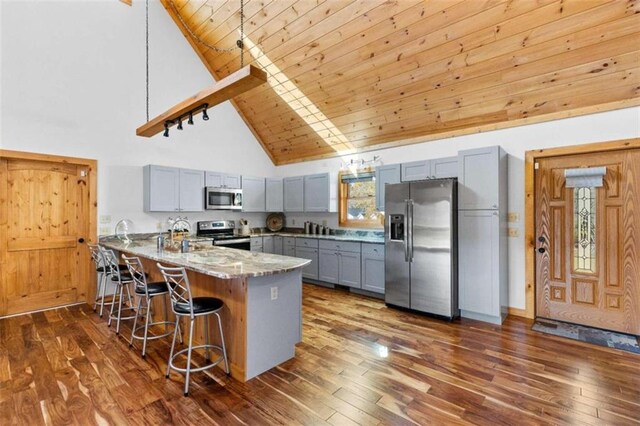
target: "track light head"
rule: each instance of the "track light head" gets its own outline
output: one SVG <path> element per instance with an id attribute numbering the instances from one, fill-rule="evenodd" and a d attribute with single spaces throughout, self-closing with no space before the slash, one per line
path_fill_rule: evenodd
<path id="1" fill-rule="evenodd" d="M 191 111 L 190 110 L 189 115 L 188 122 L 186 122 L 190 125 L 193 125 L 194 124 L 193 119 L 193 112 Z"/>
<path id="2" fill-rule="evenodd" d="M 169 123 L 165 122 L 164 127 L 164 131 L 163 136 L 165 137 L 169 137 L 169 131 L 168 124 Z"/>
<path id="3" fill-rule="evenodd" d="M 182 122 L 182 118 L 179 118 L 178 121 L 177 129 L 179 130 L 183 130 Z"/>
<path id="4" fill-rule="evenodd" d="M 207 110 L 206 107 L 203 111 L 203 117 L 202 117 L 204 121 L 208 121 L 209 119 L 208 112 L 207 114 Z"/>

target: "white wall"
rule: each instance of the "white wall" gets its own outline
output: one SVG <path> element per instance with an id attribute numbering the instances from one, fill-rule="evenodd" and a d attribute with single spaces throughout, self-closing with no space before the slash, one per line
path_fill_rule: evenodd
<path id="1" fill-rule="evenodd" d="M 458 150 L 495 145 L 501 145 L 509 155 L 509 201 L 509 212 L 519 213 L 520 221 L 509 226 L 520 230 L 520 236 L 509 238 L 509 271 L 510 289 L 509 306 L 523 309 L 525 305 L 524 230 L 524 160 L 525 151 L 536 149 L 640 137 L 640 107 L 625 109 L 595 114 L 477 134 L 457 137 L 390 149 L 375 151 L 339 158 L 301 163 L 277 167 L 278 176 L 291 176 L 339 170 L 342 161 L 348 161 L 352 158 L 369 160 L 375 155 L 380 155 L 384 164 L 389 164 L 457 155 Z M 312 215 L 287 215 L 287 225 L 290 226 L 294 220 L 296 227 L 305 220 L 309 220 L 321 223 L 326 220 L 331 227 L 338 227 L 338 214 L 314 214 Z"/>
<path id="2" fill-rule="evenodd" d="M 132 219 L 138 232 L 155 231 L 158 222 L 166 220 L 168 214 L 147 214 L 142 211 L 142 165 L 155 164 L 256 175 L 272 175 L 276 169 L 230 103 L 220 104 L 209 111 L 210 119 L 206 124 L 197 116 L 195 126 L 186 126 L 183 132 L 172 129 L 170 137 L 139 138 L 135 136 L 135 129 L 145 122 L 145 0 L 133 1 L 133 8 L 114 0 L 90 1 L 7 1 L 1 0 L 1 122 L 0 148 L 98 159 L 99 216 L 111 216 L 111 223 L 99 225 L 111 229 L 120 218 Z M 210 75 L 160 3 L 152 0 L 150 4 L 150 116 L 154 116 L 213 82 Z M 188 214 L 189 220 L 249 217 L 253 226 L 264 226 L 265 214 L 204 213 Z"/>

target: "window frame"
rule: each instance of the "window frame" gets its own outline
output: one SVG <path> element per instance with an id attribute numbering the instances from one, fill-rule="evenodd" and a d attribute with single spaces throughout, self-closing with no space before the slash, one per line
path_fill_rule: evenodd
<path id="1" fill-rule="evenodd" d="M 338 175 L 338 202 L 339 224 L 340 227 L 362 228 L 375 228 L 379 229 L 383 228 L 383 216 L 380 212 L 378 219 L 374 220 L 369 219 L 363 220 L 348 219 L 347 215 L 349 195 L 348 183 L 344 183 L 342 180 L 342 176 L 353 174 L 351 171 L 340 171 Z M 375 173 L 375 169 L 370 167 L 369 168 L 358 170 L 357 173 Z M 375 204 L 376 202 L 377 192 L 376 190 L 373 199 Z M 375 176 L 373 181 L 375 185 Z"/>

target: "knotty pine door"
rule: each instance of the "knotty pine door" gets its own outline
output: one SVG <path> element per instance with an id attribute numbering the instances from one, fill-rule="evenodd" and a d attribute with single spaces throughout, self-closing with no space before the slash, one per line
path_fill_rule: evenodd
<path id="1" fill-rule="evenodd" d="M 9 158 L 0 158 L 0 284 L 0 316 L 63 305 L 85 300 L 90 280 L 90 257 L 84 240 L 89 238 L 89 203 L 86 166 L 65 163 Z"/>
<path id="2" fill-rule="evenodd" d="M 640 149 L 600 153 L 570 155 L 538 159 L 535 173 L 536 227 L 536 316 L 639 335 L 640 333 Z M 599 166 L 607 167 L 603 187 L 567 188 L 565 184 L 564 169 Z"/>

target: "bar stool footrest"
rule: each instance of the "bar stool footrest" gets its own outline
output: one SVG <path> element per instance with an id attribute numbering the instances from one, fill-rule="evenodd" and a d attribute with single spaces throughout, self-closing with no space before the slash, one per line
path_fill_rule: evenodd
<path id="1" fill-rule="evenodd" d="M 200 349 L 214 349 L 221 352 L 221 354 L 219 358 L 203 366 L 189 369 L 190 372 L 198 372 L 206 370 L 214 367 L 224 361 L 223 351 L 221 346 L 217 345 L 204 345 L 192 346 L 191 350 Z M 174 366 L 174 360 L 180 355 L 187 352 L 190 348 L 185 348 L 175 353 L 169 361 L 169 365 L 171 369 L 183 373 L 187 373 L 187 368 L 182 368 Z"/>
<path id="2" fill-rule="evenodd" d="M 132 337 L 139 340 L 144 340 L 144 334 L 138 335 L 135 333 L 140 330 L 144 330 L 145 326 L 144 323 L 136 328 L 133 332 Z M 160 335 L 148 335 L 146 340 L 152 340 L 168 336 L 174 334 L 173 328 L 172 330 Z M 170 325 L 175 327 L 175 322 L 165 321 L 149 323 L 149 327 L 153 326 Z"/>

